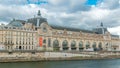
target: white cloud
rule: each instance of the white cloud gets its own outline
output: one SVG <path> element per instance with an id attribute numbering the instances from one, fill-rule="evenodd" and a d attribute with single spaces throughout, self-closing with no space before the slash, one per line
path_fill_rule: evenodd
<path id="1" fill-rule="evenodd" d="M 7 22 L 1 21 L 0 24 L 1 26 L 1 24 L 5 24 L 5 25 L 9 23 Z"/>
<path id="2" fill-rule="evenodd" d="M 94 20 L 101 20 L 108 16 L 110 13 L 110 11 L 106 9 L 102 9 L 95 7 L 93 7 L 90 11 L 86 12 L 81 12 L 87 15 Z"/>
<path id="3" fill-rule="evenodd" d="M 109 32 L 113 34 L 117 35 L 115 34 L 119 35 L 120 35 L 120 26 L 117 27 L 109 28 L 108 27 L 108 31 L 111 31 Z"/>
<path id="4" fill-rule="evenodd" d="M 19 19 L 23 19 L 24 20 L 28 18 L 34 17 L 34 15 L 36 15 L 38 10 L 41 10 L 41 12 L 43 15 L 44 16 L 47 12 L 47 10 L 38 6 L 33 4 L 31 4 L 27 5 L 18 6 L 10 5 L 12 6 L 0 5 L 1 10 L 0 8 L 0 17 L 1 19 L 0 20 L 3 21 L 9 21 L 13 18 Z"/>
<path id="5" fill-rule="evenodd" d="M 9 0 L 9 3 L 7 0 L 1 1 L 0 2 L 0 22 L 4 23 L 6 22 L 10 22 L 10 21 L 12 18 L 21 19 L 25 20 L 29 18 L 34 17 L 34 14 L 35 16 L 40 8 L 42 16 L 48 19 L 48 23 L 53 24 L 65 26 L 70 26 L 77 28 L 91 29 L 97 27 L 102 21 L 106 27 L 110 26 L 114 26 L 115 27 L 117 31 L 114 32 L 110 31 L 113 33 L 119 34 L 118 27 L 119 25 L 120 27 L 120 9 L 118 4 L 120 1 L 120 0 L 104 0 L 97 5 L 95 6 L 89 6 L 85 5 L 86 0 L 54 0 L 48 0 L 48 4 L 44 5 L 28 4 L 26 4 L 26 1 L 21 1 L 19 0 L 18 2 L 16 1 Z M 14 4 L 11 3 L 13 2 Z M 110 30 L 112 30 L 111 28 Z M 18 3 L 15 3 L 16 2 Z"/>
<path id="6" fill-rule="evenodd" d="M 84 5 L 87 0 L 70 0 L 70 6 L 74 8 L 77 6 L 81 7 L 78 5 Z"/>
<path id="7" fill-rule="evenodd" d="M 103 0 L 103 2 L 99 4 L 99 7 L 109 9 L 114 9 L 120 7 L 120 3 L 119 2 L 120 0 Z"/>

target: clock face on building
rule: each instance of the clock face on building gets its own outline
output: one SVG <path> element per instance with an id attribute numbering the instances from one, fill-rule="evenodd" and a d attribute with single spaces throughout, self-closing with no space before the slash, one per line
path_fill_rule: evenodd
<path id="1" fill-rule="evenodd" d="M 44 25 L 43 30 L 43 32 L 47 32 L 47 29 Z"/>
<path id="2" fill-rule="evenodd" d="M 44 23 L 43 24 L 42 22 L 41 27 L 42 32 L 47 32 L 48 30 L 48 25 Z"/>

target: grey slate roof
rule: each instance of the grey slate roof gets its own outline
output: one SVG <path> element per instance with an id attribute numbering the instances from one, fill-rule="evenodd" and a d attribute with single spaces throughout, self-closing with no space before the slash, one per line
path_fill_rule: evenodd
<path id="1" fill-rule="evenodd" d="M 22 27 L 25 23 L 27 21 L 21 20 L 15 20 L 15 19 L 11 21 L 7 26 L 18 27 Z"/>
<path id="2" fill-rule="evenodd" d="M 64 30 L 64 29 L 69 31 L 73 31 L 80 32 L 80 31 L 88 33 L 95 33 L 93 31 L 81 29 L 78 28 L 66 27 L 54 25 L 50 25 L 53 29 Z"/>
<path id="3" fill-rule="evenodd" d="M 26 21 L 29 23 L 31 23 L 36 26 L 37 24 L 37 18 L 38 20 L 37 16 L 36 18 L 31 18 Z M 39 26 L 42 24 L 40 23 L 47 22 L 46 18 L 42 18 L 42 17 L 38 19 L 40 19 L 39 24 L 40 22 Z"/>
<path id="4" fill-rule="evenodd" d="M 93 31 L 97 34 L 103 34 L 103 29 L 105 33 L 107 30 L 108 32 L 107 28 L 102 28 L 104 27 L 100 28 L 94 28 Z"/>

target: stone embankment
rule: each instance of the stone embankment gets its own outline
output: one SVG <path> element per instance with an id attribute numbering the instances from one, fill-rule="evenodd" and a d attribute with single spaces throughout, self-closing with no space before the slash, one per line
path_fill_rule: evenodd
<path id="1" fill-rule="evenodd" d="M 19 52 L 10 53 L 4 52 L 0 52 L 0 62 L 14 62 L 29 61 L 46 61 L 61 60 L 81 60 L 96 59 L 109 59 L 120 58 L 120 53 L 118 52 L 38 52 L 34 53 L 28 52 L 23 52 L 25 53 Z"/>

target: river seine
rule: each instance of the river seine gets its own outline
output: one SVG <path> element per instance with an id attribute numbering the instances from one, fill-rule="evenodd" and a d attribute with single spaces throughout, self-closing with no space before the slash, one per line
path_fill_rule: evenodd
<path id="1" fill-rule="evenodd" d="M 24 62 L 10 63 L 0 63 L 0 68 L 120 68 L 120 59 L 110 59 L 112 60 L 108 59 L 110 60 L 107 59 L 105 60 L 87 60 L 73 61 L 54 61 L 40 62 Z"/>

